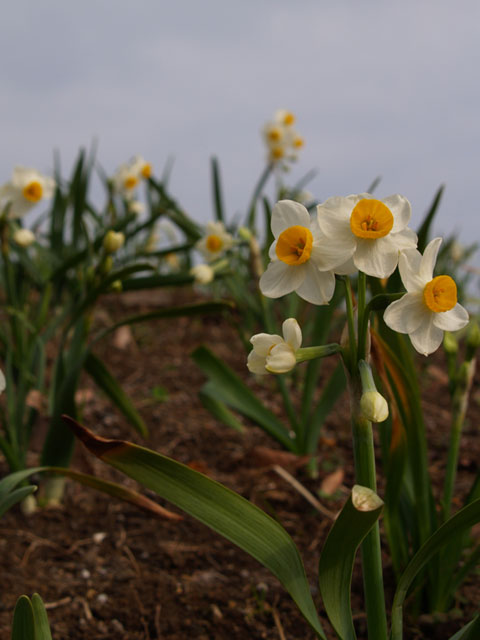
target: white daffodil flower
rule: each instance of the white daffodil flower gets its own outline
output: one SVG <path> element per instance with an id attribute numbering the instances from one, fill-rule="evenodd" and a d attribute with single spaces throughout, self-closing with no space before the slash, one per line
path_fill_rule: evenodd
<path id="1" fill-rule="evenodd" d="M 35 242 L 35 234 L 31 230 L 24 228 L 20 228 L 15 230 L 13 234 L 13 241 L 19 246 L 23 248 L 27 248 L 28 247 Z"/>
<path id="2" fill-rule="evenodd" d="M 400 333 L 408 334 L 415 349 L 425 356 L 435 351 L 441 344 L 444 331 L 456 331 L 466 326 L 469 320 L 468 312 L 457 302 L 457 288 L 453 279 L 447 275 L 432 276 L 442 238 L 434 238 L 426 247 L 423 256 L 416 250 L 408 250 L 401 254 L 399 261 L 400 276 L 407 292 L 402 298 L 390 304 L 384 312 L 385 323 L 392 329 Z"/>
<path id="3" fill-rule="evenodd" d="M 304 140 L 298 133 L 293 126 L 295 122 L 295 117 L 293 113 L 284 109 L 279 109 L 274 114 L 273 119 L 264 126 L 262 132 L 267 148 L 269 162 L 279 165 L 284 161 L 293 161 L 297 159 L 297 151 L 304 146 Z"/>
<path id="4" fill-rule="evenodd" d="M 294 291 L 302 298 L 311 303 L 320 305 L 327 304 L 333 295 L 335 287 L 335 277 L 333 272 L 323 259 L 324 249 L 317 223 L 310 215 L 304 206 L 294 201 L 284 200 L 277 203 L 272 211 L 271 226 L 275 240 L 270 247 L 269 254 L 271 261 L 260 280 L 260 289 L 266 297 L 277 298 Z"/>
<path id="5" fill-rule="evenodd" d="M 137 172 L 142 178 L 147 179 L 152 176 L 152 165 L 146 161 L 141 155 L 137 155 L 131 160 L 130 167 L 133 172 Z"/>
<path id="6" fill-rule="evenodd" d="M 0 209 L 3 210 L 8 203 L 10 205 L 8 217 L 12 218 L 19 218 L 23 216 L 40 201 L 52 197 L 56 187 L 56 183 L 54 179 L 43 175 L 34 169 L 22 167 L 15 167 L 13 173 L 12 180 L 4 185 L 0 188 Z"/>
<path id="7" fill-rule="evenodd" d="M 233 243 L 233 237 L 225 229 L 223 222 L 219 221 L 217 222 L 211 222 L 207 223 L 206 233 L 195 245 L 197 250 L 201 252 L 204 257 L 210 262 L 216 259 L 231 247 Z"/>
<path id="8" fill-rule="evenodd" d="M 378 200 L 368 193 L 343 197 L 331 197 L 317 207 L 318 221 L 319 228 L 326 238 L 323 257 L 325 264 L 339 274 L 348 274 L 357 269 L 373 277 L 382 278 L 390 276 L 397 267 L 400 253 L 408 249 L 415 249 L 417 245 L 417 235 L 407 226 L 411 216 L 411 207 L 409 201 L 403 196 L 398 194 L 392 195 L 382 200 Z"/>
<path id="9" fill-rule="evenodd" d="M 262 333 L 252 336 L 250 340 L 253 346 L 253 348 L 248 357 L 247 366 L 250 372 L 261 375 L 272 373 L 278 374 L 285 373 L 293 369 L 296 363 L 296 351 L 300 348 L 302 340 L 302 335 L 300 327 L 295 318 L 289 318 L 283 322 L 282 328 L 283 338 L 279 335 Z"/>

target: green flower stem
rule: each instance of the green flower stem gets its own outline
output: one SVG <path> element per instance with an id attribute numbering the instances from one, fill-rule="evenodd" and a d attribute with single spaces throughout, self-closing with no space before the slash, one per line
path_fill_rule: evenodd
<path id="1" fill-rule="evenodd" d="M 368 325 L 368 311 L 366 305 L 366 289 L 367 285 L 366 274 L 359 270 L 357 290 L 358 298 L 358 359 L 361 360 L 365 358 L 366 354 L 366 337 Z"/>
<path id="2" fill-rule="evenodd" d="M 368 629 L 368 637 L 372 640 L 388 640 L 387 626 L 380 541 L 378 522 L 362 543 L 362 568 Z M 360 408 L 360 401 L 362 390 L 360 375 L 349 376 L 349 384 L 351 407 L 356 483 L 376 491 L 376 475 L 372 423 L 363 417 Z"/>
<path id="3" fill-rule="evenodd" d="M 449 519 L 451 512 L 451 506 L 456 475 L 459 451 L 461 433 L 463 426 L 468 403 L 469 392 L 471 387 L 475 371 L 475 357 L 471 361 L 463 363 L 458 374 L 457 381 L 453 395 L 453 417 L 444 486 L 443 505 L 443 517 L 444 521 Z"/>
<path id="4" fill-rule="evenodd" d="M 336 343 L 331 343 L 326 345 L 300 348 L 296 351 L 296 359 L 297 363 L 317 358 L 321 358 L 332 355 L 343 351 L 340 345 Z"/>
<path id="5" fill-rule="evenodd" d="M 348 343 L 348 356 L 349 362 L 347 367 L 351 373 L 355 372 L 357 360 L 357 349 L 355 331 L 353 300 L 350 278 L 346 276 L 342 278 L 345 288 L 345 293 L 347 317 L 348 334 L 349 338 Z"/>

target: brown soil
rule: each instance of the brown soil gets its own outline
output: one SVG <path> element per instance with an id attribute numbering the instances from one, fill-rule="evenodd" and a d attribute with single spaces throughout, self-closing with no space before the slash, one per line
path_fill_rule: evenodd
<path id="1" fill-rule="evenodd" d="M 255 560 L 187 515 L 180 523 L 154 518 L 131 506 L 69 482 L 62 508 L 40 510 L 27 517 L 15 506 L 0 522 L 2 593 L 0 604 L 0 638 L 9 638 L 14 603 L 19 595 L 39 592 L 47 606 L 54 639 L 83 640 L 137 640 L 172 639 L 221 640 L 271 639 L 308 640 L 315 637 L 278 581 Z M 319 554 L 332 520 L 320 514 L 283 478 L 271 468 L 275 463 L 285 467 L 316 496 L 321 482 L 336 469 L 344 470 L 343 487 L 351 487 L 353 480 L 352 453 L 346 402 L 340 402 L 327 420 L 320 445 L 320 478 L 311 480 L 304 469 L 278 453 L 278 446 L 258 428 L 250 424 L 244 436 L 220 424 L 204 409 L 196 396 L 205 379 L 188 355 L 198 344 L 207 344 L 261 394 L 271 408 L 276 408 L 275 396 L 268 382 L 262 386 L 246 372 L 244 349 L 227 319 L 209 317 L 156 321 L 134 327 L 131 333 L 114 337 L 97 351 L 119 378 L 149 426 L 150 438 L 144 442 L 87 378 L 81 388 L 89 390 L 81 422 L 102 436 L 132 440 L 186 463 L 242 494 L 280 521 L 294 539 L 302 554 L 314 597 L 319 602 L 316 583 Z M 442 480 L 448 441 L 449 403 L 443 364 L 439 355 L 431 359 L 422 379 L 433 479 Z M 406 623 L 405 639 L 447 639 L 471 617 L 480 598 L 480 588 L 474 575 L 460 592 L 455 611 L 441 619 Z M 116 319 L 155 306 L 179 303 L 178 292 L 158 292 L 106 297 L 98 322 Z M 477 431 L 480 392 L 477 378 L 462 442 L 457 490 L 464 491 L 475 474 L 480 449 Z M 79 444 L 72 467 L 138 488 L 135 484 L 92 457 Z M 359 638 L 366 638 L 360 576 L 354 572 L 352 602 Z M 336 513 L 344 499 L 341 488 L 334 499 L 320 499 L 325 508 Z M 392 579 L 389 561 L 385 555 L 385 585 L 391 598 Z M 154 398 L 152 389 L 163 386 L 168 394 L 164 402 Z M 321 619 L 329 639 L 335 637 L 319 605 Z M 180 301 L 194 300 L 195 293 L 183 290 Z M 31 465 L 37 461 L 33 451 Z"/>

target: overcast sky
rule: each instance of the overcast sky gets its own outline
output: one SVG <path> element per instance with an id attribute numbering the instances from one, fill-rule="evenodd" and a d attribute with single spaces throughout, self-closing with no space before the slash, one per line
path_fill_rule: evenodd
<path id="1" fill-rule="evenodd" d="M 480 166 L 479 82 L 480 52 L 480 3 L 476 0 L 404 0 L 400 2 L 340 0 L 263 0 L 137 0 L 85 0 L 81 3 L 62 0 L 17 0 L 4 6 L 0 23 L 0 119 L 1 127 L 0 184 L 9 179 L 14 165 L 21 164 L 51 172 L 53 149 L 59 149 L 66 174 L 80 146 L 89 146 L 95 137 L 99 141 L 98 160 L 109 173 L 135 153 L 141 153 L 159 172 L 169 156 L 176 158 L 170 190 L 196 220 L 207 221 L 212 217 L 209 160 L 214 153 L 220 160 L 229 215 L 244 209 L 266 157 L 259 130 L 278 107 L 292 110 L 307 144 L 291 174 L 292 182 L 313 167 L 320 171 L 309 188 L 318 199 L 364 191 L 377 175 L 383 176 L 377 195 L 403 194 L 413 203 L 412 227 L 417 225 L 441 182 L 447 187 L 435 229 L 439 234 L 458 230 L 464 243 L 480 239 L 480 204 L 476 197 Z"/>

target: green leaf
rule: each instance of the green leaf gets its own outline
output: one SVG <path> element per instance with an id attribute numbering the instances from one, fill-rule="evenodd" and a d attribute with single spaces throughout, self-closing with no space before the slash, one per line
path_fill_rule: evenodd
<path id="1" fill-rule="evenodd" d="M 477 615 L 473 620 L 466 625 L 451 637 L 450 640 L 477 640 L 480 636 L 480 616 Z"/>
<path id="2" fill-rule="evenodd" d="M 29 495 L 36 491 L 37 487 L 34 485 L 28 485 L 14 490 L 6 496 L 0 501 L 0 517 L 2 517 L 6 511 L 12 507 L 15 504 L 19 502 Z"/>
<path id="3" fill-rule="evenodd" d="M 287 450 L 295 451 L 295 444 L 286 428 L 258 399 L 236 374 L 222 361 L 213 354 L 208 348 L 201 346 L 192 353 L 192 357 L 196 363 L 208 377 L 215 389 L 216 399 L 248 417 L 283 445 Z"/>
<path id="4" fill-rule="evenodd" d="M 220 175 L 218 162 L 215 156 L 211 159 L 212 175 L 212 184 L 213 188 L 214 202 L 215 216 L 217 221 L 224 221 L 224 210 L 222 192 Z"/>
<path id="5" fill-rule="evenodd" d="M 70 418 L 65 417 L 75 434 L 93 454 L 173 503 L 238 546 L 260 562 L 276 576 L 288 591 L 306 619 L 321 638 L 325 638 L 311 595 L 309 586 L 298 550 L 293 541 L 283 527 L 246 499 L 218 483 L 184 465 L 162 455 L 124 441 L 100 438 Z"/>
<path id="6" fill-rule="evenodd" d="M 355 485 L 352 492 L 329 533 L 321 554 L 319 566 L 319 584 L 324 606 L 330 621 L 336 632 L 342 640 L 352 640 L 356 638 L 352 617 L 350 599 L 351 581 L 354 561 L 357 550 L 363 540 L 379 518 L 383 507 L 383 502 L 372 490 Z"/>
<path id="7" fill-rule="evenodd" d="M 92 378 L 96 384 L 110 399 L 140 434 L 144 437 L 148 437 L 148 430 L 145 423 L 133 404 L 131 400 L 123 390 L 117 381 L 100 359 L 91 352 L 89 352 L 85 360 L 84 367 L 86 371 Z"/>
<path id="8" fill-rule="evenodd" d="M 187 273 L 177 273 L 179 274 L 157 275 L 140 277 L 128 279 L 122 281 L 122 287 L 123 291 L 141 290 L 162 287 L 179 286 L 193 283 L 194 277 Z"/>
<path id="9" fill-rule="evenodd" d="M 35 629 L 35 640 L 52 640 L 51 632 L 47 614 L 43 601 L 38 593 L 34 593 L 31 600 L 33 610 Z"/>
<path id="10" fill-rule="evenodd" d="M 439 528 L 435 532 L 419 549 L 408 565 L 398 582 L 392 608 L 392 640 L 402 640 L 402 626 L 403 604 L 409 588 L 412 582 L 420 571 L 431 558 L 440 551 L 443 546 L 448 542 L 451 537 L 456 535 L 461 531 L 471 527 L 475 524 L 480 521 L 480 498 L 463 508 L 459 511 Z"/>
<path id="11" fill-rule="evenodd" d="M 417 232 L 418 240 L 417 248 L 422 254 L 429 240 L 430 229 L 442 197 L 445 185 L 441 185 L 437 191 L 432 202 L 420 227 Z"/>
<path id="12" fill-rule="evenodd" d="M 11 640 L 36 640 L 35 636 L 34 617 L 33 608 L 30 600 L 27 596 L 23 595 L 18 599 L 15 607 L 12 628 Z"/>
<path id="13" fill-rule="evenodd" d="M 238 431 L 243 432 L 245 431 L 244 426 L 228 408 L 225 404 L 218 399 L 215 385 L 211 383 L 206 383 L 200 391 L 199 396 L 203 406 L 217 419 L 226 425 Z"/>

